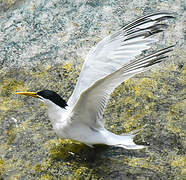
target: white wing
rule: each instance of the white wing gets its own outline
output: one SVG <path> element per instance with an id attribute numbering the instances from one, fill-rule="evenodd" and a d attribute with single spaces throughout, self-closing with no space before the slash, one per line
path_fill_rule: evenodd
<path id="1" fill-rule="evenodd" d="M 73 93 L 70 98 L 67 104 L 72 107 L 73 107 L 79 98 L 82 92 L 90 87 L 98 80 L 114 72 L 124 66 L 124 64 L 127 64 L 144 50 L 150 48 L 150 43 L 157 41 L 153 38 L 151 36 L 162 31 L 168 26 L 162 23 L 162 21 L 169 18 L 173 18 L 173 14 L 164 12 L 160 12 L 141 17 L 136 20 L 125 26 L 118 31 L 112 34 L 105 38 L 92 48 L 87 56 L 82 68 L 82 70 L 79 77 L 75 88 Z"/>
<path id="2" fill-rule="evenodd" d="M 118 70 L 107 76 L 95 82 L 94 85 L 89 88 L 82 93 L 78 101 L 75 105 L 72 111 L 73 114 L 77 114 L 79 118 L 75 119 L 78 120 L 88 125 L 90 128 L 95 129 L 104 127 L 103 115 L 105 107 L 109 99 L 110 95 L 116 87 L 122 83 L 122 82 L 139 73 L 147 70 L 152 66 L 155 64 L 160 62 L 168 56 L 164 56 L 164 54 L 169 52 L 172 51 L 172 46 L 167 48 L 166 48 L 159 51 L 143 58 L 141 59 L 136 60 L 127 64 Z"/>

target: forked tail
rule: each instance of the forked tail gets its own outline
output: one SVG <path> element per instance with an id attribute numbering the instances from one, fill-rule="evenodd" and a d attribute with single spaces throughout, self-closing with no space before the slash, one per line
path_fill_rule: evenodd
<path id="1" fill-rule="evenodd" d="M 123 136 L 119 136 L 123 138 L 123 140 L 122 140 L 117 144 L 116 144 L 113 146 L 120 147 L 127 149 L 142 149 L 146 147 L 147 146 L 142 145 L 138 145 L 133 141 L 133 137 L 135 136 L 129 135 L 125 135 Z M 127 138 L 127 142 L 126 140 Z"/>
<path id="2" fill-rule="evenodd" d="M 107 144 L 110 145 L 118 147 L 121 147 L 127 149 L 142 149 L 146 147 L 148 147 L 143 145 L 138 145 L 133 141 L 135 136 L 135 132 L 125 133 L 127 134 L 117 135 L 112 133 L 108 131 L 107 130 L 108 136 L 108 140 Z"/>

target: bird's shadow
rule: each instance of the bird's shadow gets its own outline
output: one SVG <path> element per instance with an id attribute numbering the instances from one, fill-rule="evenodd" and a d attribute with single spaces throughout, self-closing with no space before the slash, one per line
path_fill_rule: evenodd
<path id="1" fill-rule="evenodd" d="M 85 145 L 83 144 L 77 144 L 73 143 L 75 144 L 66 145 L 66 147 L 61 147 L 59 150 L 59 147 L 55 147 L 57 148 L 58 155 L 51 156 L 51 158 L 58 160 L 69 162 L 86 163 L 87 165 L 91 165 L 95 163 L 104 162 L 108 162 L 112 159 L 116 159 L 127 156 L 128 157 L 144 157 L 148 156 L 144 153 L 144 150 L 130 150 L 117 147 L 109 146 L 100 144 L 94 145 L 94 147 L 93 148 Z M 65 151 L 65 156 L 64 154 Z M 61 152 L 61 156 L 60 154 Z"/>

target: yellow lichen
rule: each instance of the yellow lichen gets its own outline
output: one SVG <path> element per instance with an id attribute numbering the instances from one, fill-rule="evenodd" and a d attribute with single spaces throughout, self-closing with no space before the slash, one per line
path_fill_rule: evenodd
<path id="1" fill-rule="evenodd" d="M 72 69 L 72 63 L 67 63 L 63 65 L 63 67 L 68 74 Z"/>
<path id="2" fill-rule="evenodd" d="M 41 176 L 36 180 L 52 180 L 53 178 L 53 177 L 47 174 L 45 174 Z"/>
<path id="3" fill-rule="evenodd" d="M 23 102 L 18 101 L 20 100 L 11 99 L 7 97 L 3 97 L 5 98 L 1 99 L 0 104 L 1 102 L 0 106 L 0 110 L 4 111 L 4 112 L 9 110 L 18 108 L 19 107 L 23 106 Z"/>
<path id="4" fill-rule="evenodd" d="M 183 108 L 181 107 L 184 107 L 186 103 L 186 100 L 182 100 L 184 101 L 171 105 L 169 109 L 170 109 L 168 113 L 168 119 L 166 128 L 170 131 L 172 131 L 174 133 L 179 133 L 181 132 L 180 128 L 182 127 L 176 126 L 175 127 L 176 121 L 180 119 L 179 113 L 180 114 L 179 110 Z"/>
<path id="5" fill-rule="evenodd" d="M 124 127 L 126 132 L 130 132 L 131 131 L 131 127 L 133 127 L 134 123 L 137 127 L 138 126 L 138 122 L 137 119 L 133 118 L 128 119 L 127 122 L 122 126 Z"/>
<path id="6" fill-rule="evenodd" d="M 162 172 L 163 171 L 163 167 L 161 166 L 157 166 L 152 164 L 150 157 L 146 158 L 147 159 L 143 158 L 135 158 L 129 159 L 131 158 L 125 158 L 124 160 L 129 166 L 136 167 L 146 168 L 158 171 L 158 172 Z"/>
<path id="7" fill-rule="evenodd" d="M 17 27 L 16 30 L 17 31 L 21 31 L 21 27 Z"/>
<path id="8" fill-rule="evenodd" d="M 37 173 L 46 172 L 47 168 L 48 168 L 52 165 L 49 163 L 47 162 L 49 161 L 42 161 L 42 162 L 37 164 L 32 168 L 35 173 Z"/>
<path id="9" fill-rule="evenodd" d="M 13 143 L 16 136 L 17 130 L 18 129 L 14 128 L 12 129 L 6 130 L 7 140 L 8 138 L 8 144 L 9 144 Z"/>
<path id="10" fill-rule="evenodd" d="M 90 170 L 86 167 L 83 167 L 83 166 L 75 170 L 74 177 L 78 177 L 77 178 L 84 173 L 86 173 Z"/>
<path id="11" fill-rule="evenodd" d="M 186 176 L 186 168 L 183 168 L 181 171 L 181 175 L 182 175 Z"/>
<path id="12" fill-rule="evenodd" d="M 49 154 L 51 158 L 58 159 L 65 159 L 72 155 L 72 154 L 76 153 L 80 153 L 88 148 L 87 146 L 79 142 L 70 140 L 68 139 L 60 139 L 56 140 L 49 140 L 45 145 L 46 148 L 49 148 Z"/>
<path id="13" fill-rule="evenodd" d="M 176 167 L 186 167 L 186 157 L 182 156 L 178 156 L 174 157 L 174 158 L 171 162 L 171 166 Z"/>
<path id="14" fill-rule="evenodd" d="M 184 66 L 182 72 L 183 76 L 185 76 L 186 74 L 186 66 Z"/>
<path id="15" fill-rule="evenodd" d="M 168 68 L 170 72 L 171 71 L 175 71 L 176 70 L 176 66 L 174 64 L 170 64 Z"/>
<path id="16" fill-rule="evenodd" d="M 0 91 L 2 95 L 1 99 L 0 100 L 0 110 L 6 112 L 4 111 L 8 111 L 10 109 L 16 109 L 16 107 L 20 107 L 21 103 L 19 100 L 12 98 L 10 98 L 10 97 L 15 95 L 16 96 L 15 94 L 18 89 L 21 91 L 26 91 L 27 89 L 27 87 L 25 86 L 23 81 L 17 81 L 11 78 L 9 79 L 7 79 L 3 80 L 3 81 L 0 87 Z"/>
<path id="17" fill-rule="evenodd" d="M 11 79 L 7 79 L 3 80 L 2 85 L 0 88 L 1 93 L 4 95 L 9 96 L 13 94 L 18 90 L 16 89 L 18 89 L 22 90 L 20 91 L 27 90 L 27 88 L 28 87 L 24 86 L 24 82 L 22 81 L 17 81 L 13 79 L 9 78 Z"/>
<path id="18" fill-rule="evenodd" d="M 5 163 L 3 159 L 1 157 L 0 160 L 0 176 L 4 173 L 5 169 Z"/>
<path id="19" fill-rule="evenodd" d="M 9 7 L 11 7 L 13 3 L 13 0 L 2 0 L 2 3 L 8 6 Z"/>

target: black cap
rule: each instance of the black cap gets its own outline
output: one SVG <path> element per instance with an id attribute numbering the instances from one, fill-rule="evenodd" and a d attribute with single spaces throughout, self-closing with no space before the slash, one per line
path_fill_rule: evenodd
<path id="1" fill-rule="evenodd" d="M 67 104 L 65 100 L 61 98 L 62 97 L 55 92 L 50 90 L 43 90 L 38 92 L 37 91 L 37 95 L 43 97 L 44 99 L 48 99 L 54 103 L 62 108 L 64 108 L 68 105 Z"/>

